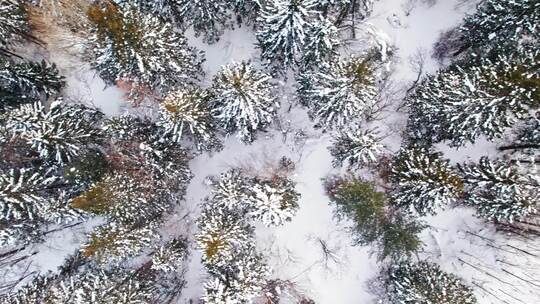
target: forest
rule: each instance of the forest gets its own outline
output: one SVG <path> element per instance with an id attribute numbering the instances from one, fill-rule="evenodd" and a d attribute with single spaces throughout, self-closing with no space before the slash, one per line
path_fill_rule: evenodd
<path id="1" fill-rule="evenodd" d="M 531 304 L 540 302 L 540 0 L 0 0 L 0 304 L 475 304 Z"/>

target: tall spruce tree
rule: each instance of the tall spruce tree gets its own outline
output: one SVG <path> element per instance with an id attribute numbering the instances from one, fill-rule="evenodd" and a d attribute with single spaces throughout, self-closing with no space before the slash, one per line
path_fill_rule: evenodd
<path id="1" fill-rule="evenodd" d="M 494 220 L 498 222 L 509 222 L 520 221 L 537 212 L 538 208 L 538 202 L 540 198 L 540 178 L 527 170 L 524 171 L 515 164 L 508 163 L 498 160 L 491 160 L 486 157 L 482 157 L 478 164 L 466 165 L 461 165 L 460 169 L 466 184 L 467 194 L 465 202 L 477 209 L 479 215 L 489 220 Z"/>
<path id="2" fill-rule="evenodd" d="M 89 20 L 94 24 L 94 33 L 90 40 L 88 51 L 93 60 L 93 66 L 98 70 L 101 77 L 109 84 L 113 84 L 120 80 L 130 83 L 134 89 L 130 92 L 136 95 L 140 86 L 146 87 L 160 95 L 165 94 L 173 88 L 191 83 L 202 74 L 201 64 L 203 59 L 200 52 L 187 45 L 187 39 L 175 31 L 170 23 L 163 22 L 157 17 L 143 14 L 132 5 L 121 6 L 106 0 L 102 0 L 92 5 L 88 12 Z"/>
<path id="3" fill-rule="evenodd" d="M 102 113 L 81 105 L 67 105 L 60 100 L 51 104 L 50 108 L 47 110 L 38 102 L 24 105 L 8 113 L 7 125 L 15 136 L 20 138 L 28 143 L 33 151 L 39 154 L 40 158 L 45 161 L 51 161 L 61 165 L 69 162 L 83 149 L 100 138 L 100 132 L 96 124 L 101 119 Z"/>
<path id="4" fill-rule="evenodd" d="M 34 39 L 31 35 L 31 30 L 28 21 L 28 14 L 25 1 L 19 0 L 0 0 L 0 55 L 9 55 L 13 54 L 9 50 L 12 45 L 24 39 Z"/>
<path id="5" fill-rule="evenodd" d="M 378 157 L 383 153 L 385 147 L 381 142 L 381 138 L 378 131 L 376 129 L 368 130 L 362 130 L 359 128 L 355 128 L 357 129 L 341 131 L 334 138 L 333 145 L 329 148 L 330 152 L 333 157 L 333 165 L 336 167 L 346 164 L 349 169 L 354 169 L 363 167 L 376 162 Z"/>
<path id="6" fill-rule="evenodd" d="M 7 106 L 13 106 L 19 104 L 48 98 L 57 96 L 65 84 L 63 76 L 59 75 L 59 71 L 54 64 L 49 64 L 44 61 L 40 63 L 31 61 L 18 63 L 0 58 L 0 111 Z"/>
<path id="7" fill-rule="evenodd" d="M 283 70 L 296 65 L 302 52 L 310 22 L 316 14 L 315 7 L 315 2 L 312 0 L 272 0 L 265 3 L 261 10 L 260 16 L 258 20 L 260 24 L 260 29 L 257 33 L 257 37 L 259 41 L 259 45 L 262 51 L 261 58 L 269 65 L 274 65 Z"/>
<path id="8" fill-rule="evenodd" d="M 337 128 L 345 128 L 350 124 L 372 114 L 375 106 L 378 92 L 376 81 L 375 61 L 371 55 L 362 55 L 339 60 L 328 66 L 323 66 L 317 71 L 307 71 L 301 74 L 298 80 L 299 84 L 298 94 L 301 100 L 309 109 L 309 115 L 324 129 Z"/>
<path id="9" fill-rule="evenodd" d="M 196 145 L 198 150 L 215 148 L 219 148 L 219 143 L 216 137 L 215 130 L 215 123 L 211 111 L 211 95 L 207 91 L 197 88 L 189 88 L 187 89 L 174 91 L 168 94 L 160 103 L 160 118 L 157 124 L 163 127 L 165 134 L 173 140 L 177 142 L 187 138 L 191 139 Z"/>
<path id="10" fill-rule="evenodd" d="M 386 290 L 386 297 L 389 303 L 418 304 L 445 304 L 449 303 L 462 304 L 473 304 L 477 302 L 472 290 L 469 286 L 465 285 L 461 279 L 453 274 L 445 272 L 436 264 L 424 261 L 416 263 L 405 262 L 389 266 L 387 272 L 382 275 Z"/>
<path id="11" fill-rule="evenodd" d="M 521 119 L 528 116 L 529 109 L 540 107 L 540 99 L 539 72 L 536 67 L 540 59 L 540 53 L 535 49 L 528 47 L 519 47 L 514 52 L 506 54 L 499 54 L 492 58 L 484 58 L 475 60 L 465 65 L 455 64 L 449 68 L 425 79 L 408 99 L 407 103 L 411 112 L 409 124 L 412 137 L 421 141 L 434 142 L 448 140 L 452 146 L 461 146 L 468 142 L 474 142 L 478 137 L 483 135 L 490 139 L 500 137 L 505 130 L 514 125 L 517 119 Z"/>
<path id="12" fill-rule="evenodd" d="M 214 78 L 213 82 L 212 91 L 214 98 L 212 105 L 214 115 L 219 125 L 229 134 L 236 132 L 239 139 L 246 143 L 251 143 L 255 138 L 256 131 L 264 129 L 267 125 L 271 123 L 279 106 L 274 93 L 275 86 L 271 81 L 271 77 L 257 70 L 249 62 L 242 62 L 240 63 L 235 63 L 223 67 Z"/>
<path id="13" fill-rule="evenodd" d="M 540 39 L 539 31 L 540 17 L 540 3 L 535 0 L 488 0 L 482 2 L 475 13 L 465 18 L 463 25 L 459 29 L 466 43 L 461 50 L 471 47 L 477 49 L 487 46 L 495 47 L 516 45 L 522 39 L 528 37 L 532 37 L 537 40 Z"/>
<path id="14" fill-rule="evenodd" d="M 443 159 L 441 153 L 433 152 L 425 148 L 413 147 L 402 149 L 399 153 L 393 163 L 389 179 L 394 183 L 396 188 L 393 194 L 393 203 L 400 207 L 404 207 L 407 210 L 414 211 L 420 215 L 435 214 L 439 208 L 443 208 L 448 205 L 457 202 L 463 192 L 463 182 L 459 175 L 453 172 L 448 160 Z"/>

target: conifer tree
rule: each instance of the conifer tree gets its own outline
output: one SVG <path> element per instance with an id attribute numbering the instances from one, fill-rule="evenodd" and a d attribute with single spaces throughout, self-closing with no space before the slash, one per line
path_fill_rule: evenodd
<path id="1" fill-rule="evenodd" d="M 153 255 L 152 258 L 152 264 L 151 268 L 156 271 L 164 272 L 166 273 L 173 272 L 179 269 L 189 254 L 187 240 L 182 238 L 174 239 L 159 247 Z"/>
<path id="2" fill-rule="evenodd" d="M 371 243 L 375 241 L 380 237 L 382 229 L 382 225 L 386 216 L 385 211 L 386 197 L 384 193 L 376 190 L 373 184 L 365 181 L 353 179 L 349 180 L 337 178 L 339 179 L 331 179 L 327 180 L 326 189 L 331 201 L 335 204 L 338 218 L 343 219 L 351 219 L 354 224 L 352 230 L 355 243 L 363 246 Z"/>
<path id="3" fill-rule="evenodd" d="M 392 265 L 388 268 L 387 273 L 383 274 L 383 278 L 389 303 L 420 304 L 444 304 L 448 303 L 463 304 L 472 304 L 477 303 L 476 299 L 471 288 L 464 284 L 460 278 L 453 274 L 442 271 L 439 265 L 424 261 L 415 264 L 408 262 Z"/>
<path id="4" fill-rule="evenodd" d="M 294 216 L 299 207 L 298 202 L 300 195 L 295 190 L 295 184 L 285 177 L 277 176 L 269 180 L 261 180 L 256 181 L 252 189 L 253 194 L 251 199 L 252 203 L 250 214 L 251 217 L 262 222 L 266 227 L 275 226 L 280 226 L 291 220 Z"/>
<path id="5" fill-rule="evenodd" d="M 540 187 L 539 178 L 528 172 L 522 172 L 518 166 L 498 160 L 493 161 L 486 157 L 482 157 L 478 164 L 460 166 L 460 170 L 467 187 L 467 194 L 465 202 L 477 209 L 479 215 L 489 220 L 494 220 L 498 222 L 511 222 L 522 220 L 535 213 L 538 209 L 538 202 L 540 198 Z"/>
<path id="6" fill-rule="evenodd" d="M 272 120 L 279 105 L 274 95 L 275 86 L 270 82 L 271 77 L 259 71 L 255 70 L 251 64 L 245 62 L 228 65 L 223 67 L 214 78 L 212 89 L 214 97 L 213 106 L 213 113 L 220 126 L 229 134 L 236 132 L 239 139 L 246 143 L 251 143 L 255 138 L 255 132 L 265 128 Z"/>
<path id="7" fill-rule="evenodd" d="M 261 8 L 261 0 L 233 0 L 233 10 L 236 16 L 237 21 L 240 25 L 244 23 L 247 24 L 253 23 L 255 22 Z"/>
<path id="8" fill-rule="evenodd" d="M 211 98 L 210 94 L 204 90 L 196 88 L 187 88 L 189 89 L 179 90 L 169 93 L 160 104 L 160 118 L 157 125 L 162 126 L 166 135 L 171 137 L 174 141 L 179 142 L 187 137 L 193 140 L 199 150 L 215 147 L 219 147 L 219 144 L 214 133 L 215 128 L 210 106 Z"/>
<path id="9" fill-rule="evenodd" d="M 22 220 L 21 219 L 33 220 L 40 217 L 45 205 L 48 200 L 52 198 L 51 191 L 55 189 L 54 186 L 58 179 L 53 176 L 47 176 L 41 172 L 35 170 L 23 168 L 12 169 L 7 172 L 0 171 L 0 221 Z"/>
<path id="10" fill-rule="evenodd" d="M 369 115 L 374 108 L 378 92 L 375 73 L 374 60 L 369 56 L 355 56 L 340 60 L 328 66 L 322 66 L 319 71 L 306 71 L 299 76 L 299 88 L 298 93 L 302 103 L 308 106 L 310 116 L 323 128 L 344 128 L 354 121 Z"/>
<path id="11" fill-rule="evenodd" d="M 226 29 L 230 27 L 230 1 L 218 0 L 177 0 L 180 8 L 182 19 L 186 26 L 193 26 L 196 38 L 202 34 L 204 35 L 204 41 L 211 44 L 217 42 L 224 31 Z"/>
<path id="12" fill-rule="evenodd" d="M 337 178 L 331 177 L 326 180 L 326 191 L 332 203 L 336 205 L 336 213 L 339 218 L 351 220 L 353 224 L 351 231 L 356 245 L 376 244 L 377 256 L 380 261 L 387 259 L 398 260 L 409 257 L 420 248 L 421 242 L 418 234 L 425 228 L 423 224 L 402 214 L 397 210 L 388 210 L 388 202 L 384 193 L 377 191 L 372 183 L 354 178 Z"/>
<path id="13" fill-rule="evenodd" d="M 324 64 L 329 64 L 331 60 L 337 57 L 337 49 L 340 43 L 337 29 L 329 19 L 321 17 L 319 17 L 319 20 L 310 26 L 309 30 L 306 35 L 305 42 L 303 47 L 302 66 L 304 69 L 309 68 L 315 68 Z"/>
<path id="14" fill-rule="evenodd" d="M 151 225 L 140 227 L 127 225 L 113 221 L 96 228 L 89 236 L 87 242 L 82 247 L 82 254 L 86 257 L 95 259 L 99 264 L 119 263 L 130 257 L 132 257 L 140 253 L 144 249 L 160 238 L 153 226 Z"/>
<path id="15" fill-rule="evenodd" d="M 396 188 L 393 197 L 393 203 L 408 210 L 413 210 L 420 215 L 435 214 L 439 208 L 443 208 L 448 205 L 456 202 L 463 192 L 463 182 L 459 175 L 453 172 L 448 160 L 443 159 L 441 153 L 432 152 L 425 148 L 414 147 L 402 149 L 394 161 L 391 169 L 390 180 L 395 184 Z"/>
<path id="16" fill-rule="evenodd" d="M 526 37 L 533 37 L 538 40 L 540 38 L 538 27 L 540 23 L 540 3 L 535 0 L 488 0 L 482 2 L 475 13 L 465 18 L 464 22 L 460 29 L 466 43 L 465 47 L 481 48 L 487 45 L 500 47 L 502 45 L 514 45 L 522 39 Z"/>
<path id="17" fill-rule="evenodd" d="M 202 74 L 201 65 L 202 61 L 201 54 L 193 48 L 188 46 L 186 38 L 174 30 L 170 23 L 163 22 L 156 17 L 143 14 L 131 5 L 120 6 L 104 0 L 92 5 L 88 13 L 89 20 L 94 24 L 94 34 L 91 38 L 88 50 L 94 61 L 93 66 L 98 70 L 100 75 L 107 83 L 112 84 L 120 80 L 133 83 L 134 87 L 145 86 L 155 90 L 158 95 L 162 95 L 173 88 L 191 83 Z"/>
<path id="18" fill-rule="evenodd" d="M 538 51 L 527 47 L 521 47 L 511 54 L 501 54 L 491 58 L 483 58 L 463 66 L 456 64 L 447 69 L 425 79 L 408 99 L 411 114 L 409 123 L 413 137 L 422 141 L 438 142 L 444 140 L 449 140 L 452 146 L 461 146 L 468 142 L 473 142 L 482 135 L 490 139 L 500 137 L 505 130 L 515 124 L 516 120 L 527 116 L 530 108 L 540 106 L 539 72 L 535 67 L 540 57 Z"/>
<path id="19" fill-rule="evenodd" d="M 65 83 L 63 79 L 65 77 L 59 75 L 59 71 L 54 64 L 50 65 L 43 61 L 41 63 L 35 62 L 26 62 L 18 63 L 8 60 L 4 60 L 0 59 L 0 111 L 7 105 L 16 105 L 25 102 L 30 102 L 51 97 L 56 97 L 63 87 Z"/>
<path id="20" fill-rule="evenodd" d="M 69 162 L 85 147 L 98 139 L 100 133 L 96 125 L 103 115 L 99 112 L 85 107 L 81 105 L 66 105 L 60 99 L 52 104 L 48 111 L 38 102 L 24 105 L 10 112 L 7 119 L 7 125 L 12 131 L 15 136 L 19 137 L 25 141 L 30 145 L 31 149 L 38 153 L 41 159 L 45 161 L 51 161 L 60 164 L 64 164 Z"/>
<path id="21" fill-rule="evenodd" d="M 260 29 L 257 33 L 257 37 L 259 41 L 259 45 L 262 51 L 261 57 L 268 65 L 272 64 L 283 70 L 296 65 L 302 52 L 307 33 L 308 28 L 312 18 L 316 15 L 314 1 L 310 0 L 272 0 L 265 3 L 261 9 L 260 16 L 258 20 L 260 24 Z"/>
<path id="22" fill-rule="evenodd" d="M 0 0 L 0 55 L 9 55 L 13 54 L 9 51 L 9 47 L 15 43 L 25 38 L 32 38 L 30 31 L 30 27 L 27 20 L 28 18 L 28 13 L 25 6 L 25 2 L 21 0 Z"/>
<path id="23" fill-rule="evenodd" d="M 347 164 L 348 168 L 360 168 L 375 162 L 377 161 L 377 157 L 383 154 L 384 146 L 381 142 L 381 137 L 376 129 L 370 130 L 362 130 L 358 127 L 357 129 L 339 132 L 337 136 L 334 139 L 333 145 L 329 148 L 330 152 L 333 157 L 333 166 L 338 167 Z"/>

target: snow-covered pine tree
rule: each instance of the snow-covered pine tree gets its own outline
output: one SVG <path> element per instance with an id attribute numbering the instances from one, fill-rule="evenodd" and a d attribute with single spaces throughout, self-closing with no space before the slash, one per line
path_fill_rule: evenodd
<path id="1" fill-rule="evenodd" d="M 499 47 L 503 45 L 514 45 L 526 37 L 532 37 L 538 41 L 540 38 L 539 30 L 540 18 L 540 3 L 536 0 L 488 0 L 482 2 L 475 13 L 465 18 L 464 22 L 460 30 L 466 42 L 465 47 L 471 47 L 477 49 L 490 45 Z"/>
<path id="2" fill-rule="evenodd" d="M 423 261 L 414 264 L 409 262 L 390 265 L 388 269 L 382 274 L 382 278 L 386 291 L 386 302 L 391 303 L 416 304 L 444 304 L 448 303 L 457 304 L 472 304 L 477 303 L 476 299 L 471 288 L 464 284 L 460 278 L 453 274 L 445 272 L 436 264 Z"/>
<path id="3" fill-rule="evenodd" d="M 260 29 L 257 34 L 259 45 L 262 51 L 261 57 L 268 65 L 272 65 L 281 70 L 285 70 L 296 65 L 302 52 L 310 22 L 317 14 L 314 9 L 316 3 L 312 0 L 271 0 L 265 2 L 262 7 L 258 20 Z"/>
<path id="4" fill-rule="evenodd" d="M 235 63 L 223 67 L 214 78 L 213 82 L 212 91 L 214 98 L 212 106 L 214 116 L 221 127 L 229 134 L 236 132 L 239 139 L 246 143 L 251 143 L 255 138 L 255 132 L 265 128 L 273 119 L 279 106 L 274 93 L 275 87 L 271 82 L 271 77 L 257 70 L 249 62 L 243 62 L 239 63 Z"/>
<path id="5" fill-rule="evenodd" d="M 517 164 L 506 163 L 499 160 L 491 160 L 486 157 L 482 157 L 478 164 L 466 165 L 459 166 L 461 173 L 466 184 L 467 194 L 465 202 L 477 209 L 479 215 L 489 220 L 494 220 L 498 222 L 506 222 L 511 223 L 515 221 L 520 221 L 537 212 L 540 198 L 540 178 L 529 172 L 520 170 Z"/>
<path id="6" fill-rule="evenodd" d="M 238 169 L 231 169 L 219 175 L 219 180 L 214 181 L 212 185 L 212 203 L 216 206 L 221 209 L 237 210 L 241 213 L 245 213 L 244 211 L 250 203 L 250 192 L 253 187 L 253 181 L 244 174 L 244 172 Z"/>
<path id="7" fill-rule="evenodd" d="M 166 136 L 177 142 L 189 137 L 195 144 L 198 150 L 203 150 L 217 148 L 220 146 L 215 134 L 215 128 L 210 106 L 211 99 L 211 95 L 205 90 L 197 88 L 189 88 L 181 90 L 177 90 L 170 93 L 160 102 L 160 117 L 157 124 L 163 128 Z"/>
<path id="8" fill-rule="evenodd" d="M 442 154 L 437 152 L 433 152 L 426 148 L 417 147 L 403 148 L 393 162 L 389 179 L 395 186 L 395 190 L 392 196 L 392 203 L 409 211 L 414 211 L 420 215 L 435 214 L 439 209 L 456 202 L 463 192 L 463 181 L 458 174 L 454 172 L 448 160 L 442 158 Z"/>
<path id="9" fill-rule="evenodd" d="M 529 118 L 526 122 L 516 133 L 516 138 L 513 143 L 512 143 L 499 147 L 499 151 L 519 151 L 524 153 L 527 155 L 537 155 L 540 151 L 540 112 L 537 112 L 535 116 Z"/>
<path id="10" fill-rule="evenodd" d="M 377 159 L 384 151 L 385 147 L 381 142 L 382 138 L 381 138 L 377 129 L 370 129 L 364 130 L 357 128 L 352 130 L 340 131 L 334 139 L 333 145 L 329 148 L 330 152 L 333 157 L 333 164 L 335 168 L 347 163 L 348 168 L 351 169 L 361 168 L 377 161 Z"/>
<path id="11" fill-rule="evenodd" d="M 18 168 L 4 172 L 0 169 L 0 221 L 29 220 L 33 220 L 40 218 L 47 201 L 53 198 L 51 191 L 54 192 L 58 178 L 54 176 L 48 176 L 42 172 L 33 169 L 25 168 Z"/>
<path id="12" fill-rule="evenodd" d="M 351 123 L 369 115 L 375 106 L 378 92 L 375 76 L 374 60 L 369 56 L 353 56 L 349 58 L 340 60 L 328 66 L 323 66 L 317 71 L 306 71 L 300 75 L 298 93 L 302 103 L 309 107 L 309 114 L 323 128 L 335 128 L 339 129 L 347 127 Z"/>
<path id="13" fill-rule="evenodd" d="M 188 244 L 186 238 L 176 238 L 160 246 L 152 256 L 152 262 L 151 269 L 153 270 L 167 273 L 176 271 L 181 268 L 182 264 L 186 259 L 188 255 Z"/>
<path id="14" fill-rule="evenodd" d="M 8 127 L 15 136 L 19 137 L 25 141 L 30 145 L 31 149 L 38 153 L 40 158 L 46 161 L 51 161 L 61 165 L 70 162 L 74 156 L 78 155 L 82 149 L 98 139 L 100 132 L 97 126 L 103 115 L 101 112 L 91 109 L 81 105 L 68 105 L 59 100 L 51 104 L 48 111 L 38 102 L 23 105 L 16 109 L 9 112 L 6 122 Z"/>
<path id="15" fill-rule="evenodd" d="M 28 62 L 16 63 L 10 60 L 4 60 L 0 57 L 0 111 L 7 105 L 15 105 L 20 103 L 33 101 L 51 97 L 56 97 L 65 84 L 63 76 L 59 75 L 59 71 L 54 64 L 50 65 L 43 61 L 41 63 L 35 62 Z"/>
<path id="16" fill-rule="evenodd" d="M 62 303 L 66 304 L 93 303 L 97 304 L 106 303 L 151 303 L 151 296 L 157 292 L 151 279 L 144 277 L 137 272 L 128 270 L 120 267 L 114 267 L 106 270 L 92 265 L 88 267 L 86 266 L 79 272 L 42 275 L 36 276 L 29 282 L 15 291 L 0 297 L 0 303 L 5 304 L 24 304 L 43 303 L 58 304 Z"/>
<path id="17" fill-rule="evenodd" d="M 516 120 L 528 116 L 529 108 L 540 106 L 540 89 L 538 85 L 540 73 L 536 67 L 540 59 L 540 53 L 537 49 L 526 47 L 518 47 L 513 53 L 496 55 L 492 58 L 482 58 L 463 65 L 455 64 L 449 68 L 425 79 L 416 89 L 415 93 L 408 97 L 407 103 L 410 109 L 409 128 L 412 137 L 421 141 L 434 142 L 449 140 L 452 146 L 461 146 L 468 142 L 474 142 L 481 134 L 491 139 L 500 137 L 505 130 L 514 124 Z"/>
<path id="18" fill-rule="evenodd" d="M 201 53 L 188 45 L 186 38 L 174 30 L 170 23 L 163 22 L 157 17 L 143 14 L 132 5 L 120 6 L 106 0 L 102 0 L 92 5 L 88 13 L 89 20 L 94 24 L 94 34 L 90 39 L 90 43 L 88 49 L 89 55 L 93 60 L 93 66 L 98 70 L 101 77 L 109 84 L 114 84 L 120 80 L 132 83 L 134 88 L 131 93 L 137 94 L 136 88 L 141 86 L 150 88 L 159 95 L 163 95 L 173 88 L 181 87 L 194 82 L 202 73 L 201 64 L 203 60 Z"/>
<path id="19" fill-rule="evenodd" d="M 92 258 L 100 264 L 112 264 L 119 263 L 130 257 L 137 255 L 145 248 L 149 246 L 154 242 L 158 240 L 160 236 L 153 225 L 141 226 L 143 227 L 126 225 L 118 222 L 113 221 L 98 227 L 88 236 L 88 240 L 82 246 L 82 253 L 85 257 Z"/>
<path id="20" fill-rule="evenodd" d="M 243 24 L 249 24 L 254 23 L 259 13 L 261 6 L 260 0 L 233 0 L 233 10 L 236 16 L 237 21 L 239 25 Z"/>
<path id="21" fill-rule="evenodd" d="M 208 270 L 212 277 L 209 281 L 204 284 L 205 292 L 202 298 L 206 303 L 226 304 L 233 303 L 249 303 L 262 292 L 262 288 L 266 285 L 267 279 L 271 271 L 260 254 L 256 252 L 253 244 L 241 251 L 229 256 L 226 262 L 216 265 L 209 266 Z"/>
<path id="22" fill-rule="evenodd" d="M 333 59 L 337 57 L 337 47 L 341 44 L 339 38 L 337 29 L 329 19 L 320 16 L 318 21 L 309 27 L 309 30 L 306 34 L 305 41 L 303 46 L 302 65 L 303 69 L 320 67 L 319 66 L 328 64 Z"/>
<path id="23" fill-rule="evenodd" d="M 9 47 L 13 44 L 22 39 L 34 39 L 30 33 L 30 27 L 27 20 L 28 18 L 28 14 L 25 5 L 27 4 L 22 0 L 0 0 L 0 55 L 9 55 L 13 54 L 9 51 Z"/>
<path id="24" fill-rule="evenodd" d="M 251 190 L 252 194 L 249 214 L 253 219 L 261 221 L 266 227 L 275 226 L 280 226 L 291 220 L 294 216 L 299 208 L 298 201 L 300 194 L 295 189 L 295 184 L 286 177 L 276 176 L 269 180 L 256 180 Z"/>
<path id="25" fill-rule="evenodd" d="M 138 5 L 141 10 L 146 13 L 151 13 L 167 22 L 169 22 L 182 27 L 183 14 L 181 4 L 182 0 L 121 0 L 123 1 L 115 0 L 122 3 L 126 2 L 133 1 Z"/>
<path id="26" fill-rule="evenodd" d="M 207 202 L 197 222 L 199 228 L 199 232 L 196 238 L 198 247 L 203 253 L 203 260 L 206 265 L 215 265 L 223 263 L 229 257 L 237 253 L 250 246 L 253 236 L 253 228 L 245 221 L 244 216 L 239 210 L 224 208 L 210 198 Z"/>
<path id="27" fill-rule="evenodd" d="M 186 26 L 193 26 L 196 38 L 197 37 L 204 34 L 204 41 L 210 44 L 217 42 L 225 30 L 231 26 L 230 21 L 231 17 L 230 12 L 231 5 L 230 1 L 224 0 L 177 0 L 180 7 L 180 11 L 182 18 L 182 20 Z"/>

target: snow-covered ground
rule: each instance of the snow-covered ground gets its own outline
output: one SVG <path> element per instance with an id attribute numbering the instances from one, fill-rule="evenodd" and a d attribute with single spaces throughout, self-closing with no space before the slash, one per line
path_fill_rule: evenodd
<path id="1" fill-rule="evenodd" d="M 207 177 L 217 175 L 231 167 L 241 167 L 260 172 L 273 165 L 283 156 L 291 157 L 296 166 L 293 176 L 301 196 L 299 211 L 294 219 L 282 227 L 274 228 L 257 227 L 258 249 L 268 257 L 273 270 L 273 277 L 293 281 L 298 290 L 317 303 L 335 304 L 371 303 L 375 299 L 368 289 L 367 282 L 376 276 L 380 266 L 370 254 L 370 247 L 352 246 L 352 239 L 346 230 L 347 223 L 337 221 L 333 214 L 333 209 L 324 193 L 322 179 L 336 171 L 331 164 L 331 156 L 328 151 L 331 135 L 314 129 L 306 114 L 306 110 L 294 102 L 294 77 L 279 82 L 281 105 L 279 126 L 262 135 L 252 145 L 245 145 L 231 137 L 225 141 L 223 150 L 217 153 L 198 155 L 190 164 L 194 177 L 188 189 L 184 205 L 177 215 L 171 215 L 170 222 L 187 210 L 192 224 L 197 217 L 198 205 L 209 192 Z M 425 218 L 430 227 L 421 235 L 425 245 L 421 256 L 440 263 L 445 270 L 458 274 L 474 286 L 480 303 L 536 303 L 540 298 L 540 290 L 531 290 L 529 285 L 507 273 L 516 271 L 517 267 L 503 263 L 527 265 L 520 273 L 533 273 L 539 269 L 538 260 L 509 247 L 502 235 L 497 235 L 493 227 L 474 217 L 471 210 L 459 208 L 440 212 L 437 216 Z M 435 72 L 440 66 L 429 55 L 432 45 L 438 38 L 440 32 L 457 24 L 465 14 L 473 12 L 477 0 L 439 0 L 431 5 L 433 1 L 381 0 L 376 2 L 373 14 L 363 26 L 373 29 L 377 36 L 396 48 L 397 63 L 392 77 L 397 86 L 407 88 L 418 76 L 409 60 L 419 52 L 426 53 L 423 73 Z M 59 68 L 67 77 L 68 87 L 67 94 L 71 99 L 95 104 L 109 115 L 117 115 L 127 110 L 133 110 L 123 98 L 123 92 L 114 87 L 107 87 L 85 64 L 77 65 L 72 62 L 59 60 Z M 207 45 L 188 31 L 189 43 L 206 52 L 204 85 L 208 84 L 221 65 L 244 60 L 256 61 L 260 51 L 255 47 L 255 36 L 249 27 L 244 26 L 225 33 L 217 44 Z M 77 236 L 59 235 L 43 246 L 42 253 L 31 258 L 32 268 L 38 271 L 54 270 L 63 256 L 76 249 Z M 205 276 L 198 252 L 194 249 L 188 265 L 187 284 L 180 303 L 189 303 L 200 297 Z M 399 104 L 394 104 L 383 120 L 376 123 L 391 133 L 386 143 L 393 152 L 400 146 L 399 132 L 405 124 L 405 116 L 395 110 Z M 457 150 L 442 145 L 438 146 L 454 163 L 491 154 L 495 146 L 479 141 L 475 146 Z M 531 253 L 538 254 L 534 244 L 529 244 Z M 323 245 L 331 251 L 331 256 L 325 255 Z M 305 139 L 294 135 L 302 130 Z M 410 12 L 408 3 L 416 3 Z M 179 229 L 174 224 L 165 229 Z"/>

